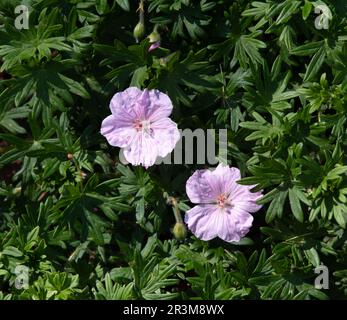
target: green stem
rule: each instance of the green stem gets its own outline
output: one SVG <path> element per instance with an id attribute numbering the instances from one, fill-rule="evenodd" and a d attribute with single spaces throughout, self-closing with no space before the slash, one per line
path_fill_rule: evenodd
<path id="1" fill-rule="evenodd" d="M 140 0 L 139 7 L 138 6 L 139 16 L 139 20 L 141 24 L 144 24 L 144 0 Z"/>
<path id="2" fill-rule="evenodd" d="M 173 208 L 174 215 L 177 223 L 183 223 L 182 217 L 180 213 L 180 210 L 178 206 L 177 200 L 173 197 L 172 196 L 172 200 L 171 200 Z"/>

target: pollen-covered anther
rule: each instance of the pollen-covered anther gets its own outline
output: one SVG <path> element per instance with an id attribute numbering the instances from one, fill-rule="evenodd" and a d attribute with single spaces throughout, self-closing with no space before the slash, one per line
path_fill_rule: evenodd
<path id="1" fill-rule="evenodd" d="M 134 127 L 137 131 L 142 131 L 146 132 L 150 131 L 151 127 L 150 125 L 150 121 L 146 120 L 140 121 L 142 120 L 139 120 L 135 122 Z"/>
<path id="2" fill-rule="evenodd" d="M 226 194 L 222 194 L 217 197 L 217 202 L 218 206 L 222 208 L 225 207 L 227 200 L 227 199 L 225 195 Z"/>

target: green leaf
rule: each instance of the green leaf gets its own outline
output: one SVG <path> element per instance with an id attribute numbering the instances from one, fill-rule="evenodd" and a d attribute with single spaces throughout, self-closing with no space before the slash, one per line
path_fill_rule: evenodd
<path id="1" fill-rule="evenodd" d="M 307 68 L 303 81 L 305 82 L 307 81 L 311 81 L 317 74 L 324 62 L 326 55 L 325 47 L 323 46 L 322 46 L 313 57 Z"/>
<path id="2" fill-rule="evenodd" d="M 311 263 L 312 265 L 316 267 L 320 265 L 320 259 L 318 254 L 315 248 L 310 248 L 309 250 L 305 250 L 305 254 L 308 259 Z"/>
<path id="3" fill-rule="evenodd" d="M 271 202 L 267 211 L 265 219 L 267 223 L 270 223 L 272 221 L 277 217 L 281 217 L 283 213 L 283 208 L 288 192 L 289 191 L 281 191 L 275 196 Z"/>
<path id="4" fill-rule="evenodd" d="M 131 81 L 130 86 L 134 86 L 140 88 L 142 87 L 145 81 L 146 80 L 147 80 L 149 76 L 147 71 L 147 67 L 145 66 L 139 68 L 134 71 L 133 76 Z"/>
<path id="5" fill-rule="evenodd" d="M 2 252 L 2 254 L 9 256 L 16 257 L 21 257 L 23 254 L 20 250 L 12 246 L 7 246 Z"/>
<path id="6" fill-rule="evenodd" d="M 68 39 L 73 40 L 77 40 L 91 37 L 93 36 L 93 32 L 95 28 L 95 26 L 94 25 L 90 25 L 78 29 L 68 36 Z"/>
<path id="7" fill-rule="evenodd" d="M 106 13 L 108 8 L 107 0 L 96 0 L 96 8 L 99 14 L 101 15 Z"/>
<path id="8" fill-rule="evenodd" d="M 309 16 L 311 12 L 313 6 L 310 1 L 305 0 L 305 3 L 303 7 L 302 8 L 302 16 L 305 21 Z"/>
<path id="9" fill-rule="evenodd" d="M 301 207 L 299 198 L 295 187 L 289 189 L 289 199 L 292 212 L 297 220 L 301 222 L 305 221 L 304 220 L 303 212 Z"/>
<path id="10" fill-rule="evenodd" d="M 304 45 L 296 47 L 290 51 L 291 54 L 301 56 L 307 56 L 315 53 L 324 46 L 324 41 L 317 41 L 315 42 L 310 42 Z"/>
<path id="11" fill-rule="evenodd" d="M 342 228 L 346 228 L 347 215 L 347 211 L 342 209 L 340 206 L 334 206 L 333 209 L 333 214 L 336 221 Z M 343 208 L 346 209 L 346 208 L 347 207 Z"/>
<path id="12" fill-rule="evenodd" d="M 248 246 L 249 245 L 254 245 L 254 241 L 251 238 L 245 237 L 240 240 L 241 241 L 235 242 L 230 242 L 231 244 L 236 245 L 240 245 L 240 246 L 244 245 Z"/>
<path id="13" fill-rule="evenodd" d="M 86 99 L 90 99 L 90 96 L 87 90 L 78 82 L 74 80 L 63 75 L 59 75 L 60 79 L 65 82 L 71 92 L 82 97 Z"/>
<path id="14" fill-rule="evenodd" d="M 130 11 L 130 7 L 129 2 L 128 0 L 116 0 L 116 1 L 122 9 L 126 11 Z"/>

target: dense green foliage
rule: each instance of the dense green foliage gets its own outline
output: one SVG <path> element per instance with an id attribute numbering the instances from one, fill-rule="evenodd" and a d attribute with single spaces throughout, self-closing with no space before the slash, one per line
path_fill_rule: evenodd
<path id="1" fill-rule="evenodd" d="M 150 34 L 157 23 L 162 47 L 148 53 L 149 40 L 145 38 L 136 44 L 132 31 L 138 22 L 138 1 L 118 0 L 0 0 L 0 299 L 312 299 L 345 298 L 347 294 L 347 161 L 347 4 L 345 0 L 324 0 L 333 14 L 328 29 L 316 29 L 314 7 L 324 2 L 307 0 L 261 0 L 254 2 L 243 0 L 146 0 L 144 10 L 146 35 Z M 204 242 L 187 233 L 185 240 L 179 241 L 171 234 L 175 222 L 173 196 L 182 215 L 191 206 L 185 192 L 185 182 L 198 165 L 158 165 L 147 169 L 123 165 L 118 162 L 119 149 L 110 147 L 99 133 L 101 122 L 109 113 L 108 105 L 113 94 L 130 86 L 156 88 L 168 93 L 174 104 L 173 120 L 182 128 L 228 128 L 228 164 L 241 168 L 244 184 L 256 184 L 264 190 L 263 209 L 255 214 L 255 221 L 250 233 L 238 245 L 216 240 Z M 14 7 L 21 3 L 30 6 L 29 30 L 16 30 Z M 314 288 L 314 268 L 322 263 L 329 268 L 330 290 Z M 17 265 L 29 267 L 29 287 L 17 289 L 14 284 L 18 273 Z"/>

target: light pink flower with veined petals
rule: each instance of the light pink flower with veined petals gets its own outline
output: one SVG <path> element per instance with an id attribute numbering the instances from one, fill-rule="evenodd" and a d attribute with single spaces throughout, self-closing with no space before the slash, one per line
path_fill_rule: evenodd
<path id="1" fill-rule="evenodd" d="M 206 241 L 218 237 L 228 242 L 237 242 L 248 233 L 253 221 L 253 216 L 249 214 L 257 211 L 263 206 L 256 204 L 256 201 L 262 197 L 262 193 L 249 191 L 255 186 L 244 186 L 236 183 L 241 177 L 239 169 L 219 164 L 215 170 L 197 170 L 188 180 L 186 184 L 186 192 L 191 202 L 198 205 L 187 211 L 185 217 L 185 221 L 189 228 L 196 237 Z"/>
<path id="2" fill-rule="evenodd" d="M 154 164 L 158 156 L 164 157 L 172 151 L 180 138 L 180 134 L 176 123 L 169 118 L 173 108 L 172 102 L 168 96 L 158 90 L 146 90 L 142 91 L 135 87 L 131 87 L 114 95 L 111 101 L 110 106 L 112 114 L 103 120 L 101 127 L 101 134 L 105 136 L 110 145 L 123 148 L 125 159 L 133 165 L 141 165 L 148 167 Z"/>

